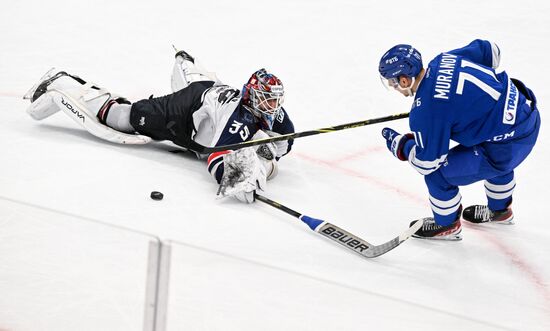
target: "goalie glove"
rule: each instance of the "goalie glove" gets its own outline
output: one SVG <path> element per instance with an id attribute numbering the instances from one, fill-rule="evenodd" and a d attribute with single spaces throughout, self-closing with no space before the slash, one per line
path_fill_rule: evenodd
<path id="1" fill-rule="evenodd" d="M 264 190 L 266 186 L 267 174 L 265 166 L 261 159 L 253 147 L 248 147 L 224 155 L 224 172 L 217 195 L 223 197 L 232 196 L 241 201 L 247 203 L 251 203 L 255 201 L 254 194 L 255 190 Z"/>

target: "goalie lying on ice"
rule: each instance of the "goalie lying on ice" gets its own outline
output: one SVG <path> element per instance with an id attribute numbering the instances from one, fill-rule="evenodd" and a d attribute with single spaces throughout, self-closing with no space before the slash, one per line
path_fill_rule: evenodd
<path id="1" fill-rule="evenodd" d="M 284 91 L 282 82 L 274 75 L 263 69 L 255 71 L 241 90 L 222 84 L 213 73 L 206 70 L 186 52 L 178 51 L 171 80 L 173 93 L 162 97 L 144 99 L 134 103 L 69 73 L 52 69 L 35 84 L 23 97 L 32 101 L 27 111 L 35 120 L 42 120 L 61 110 L 95 136 L 115 143 L 126 144 L 145 144 L 152 140 L 168 140 L 193 152 L 194 143 L 210 147 L 226 145 L 294 132 L 293 124 L 283 107 Z M 266 180 L 274 177 L 277 173 L 277 161 L 290 151 L 293 140 L 275 142 L 232 152 L 224 151 L 198 157 L 208 157 L 208 170 L 221 186 L 219 192 L 223 196 L 233 196 L 244 202 L 253 202 L 255 189 L 264 189 Z"/>

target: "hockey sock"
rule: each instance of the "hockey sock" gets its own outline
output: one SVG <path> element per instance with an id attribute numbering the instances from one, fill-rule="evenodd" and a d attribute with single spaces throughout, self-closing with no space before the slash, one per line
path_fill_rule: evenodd
<path id="1" fill-rule="evenodd" d="M 120 104 L 118 99 L 116 100 L 109 100 L 99 111 L 97 116 L 102 124 L 104 124 L 118 131 L 128 133 L 134 133 L 135 129 L 131 126 L 130 122 L 131 104 L 124 103 Z"/>

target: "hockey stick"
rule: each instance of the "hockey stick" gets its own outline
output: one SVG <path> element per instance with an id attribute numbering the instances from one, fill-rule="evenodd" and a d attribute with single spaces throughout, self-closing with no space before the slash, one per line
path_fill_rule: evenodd
<path id="1" fill-rule="evenodd" d="M 213 147 L 209 147 L 199 144 L 192 140 L 190 142 L 189 150 L 190 149 L 200 154 L 206 154 L 228 150 L 234 150 L 272 142 L 292 139 L 325 133 L 370 125 L 409 117 L 409 113 L 401 113 L 382 117 L 355 122 L 329 127 L 323 128 L 300 132 L 286 134 L 268 138 L 246 141 L 239 143 Z"/>
<path id="2" fill-rule="evenodd" d="M 411 227 L 398 236 L 389 241 L 379 245 L 373 245 L 362 239 L 328 222 L 310 217 L 293 210 L 281 204 L 256 193 L 254 193 L 255 199 L 267 204 L 299 219 L 307 225 L 312 230 L 356 253 L 364 257 L 371 258 L 377 257 L 386 253 L 398 246 L 418 230 L 423 224 L 423 220 L 420 220 Z"/>

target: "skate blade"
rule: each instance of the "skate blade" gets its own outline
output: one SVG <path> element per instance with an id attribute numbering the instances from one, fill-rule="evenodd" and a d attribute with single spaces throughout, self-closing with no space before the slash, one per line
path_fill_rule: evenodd
<path id="1" fill-rule="evenodd" d="M 484 224 L 490 224 L 509 225 L 513 225 L 515 224 L 514 219 L 512 216 L 510 219 L 499 221 L 490 221 L 475 223 L 477 222 L 471 222 L 464 220 L 467 222 L 471 224 L 481 225 Z"/>
<path id="2" fill-rule="evenodd" d="M 500 222 L 501 225 L 513 225 L 516 223 L 512 220 L 505 222 Z"/>
<path id="3" fill-rule="evenodd" d="M 511 215 L 513 216 L 508 219 L 500 221 L 491 222 L 491 223 L 503 225 L 511 225 L 515 224 L 513 215 Z"/>
<path id="4" fill-rule="evenodd" d="M 426 240 L 449 241 L 461 241 L 463 238 L 461 232 L 458 233 L 444 236 L 428 237 L 426 237 L 418 236 L 414 234 L 411 236 L 414 238 Z"/>
<path id="5" fill-rule="evenodd" d="M 52 77 L 55 72 L 56 74 L 56 69 L 57 68 L 53 67 L 45 73 L 38 81 L 36 84 L 35 84 L 24 94 L 23 99 L 28 100 L 32 100 L 32 97 L 38 87 L 43 81 Z"/>
<path id="6" fill-rule="evenodd" d="M 492 224 L 507 225 L 514 225 L 515 223 L 512 218 L 512 220 L 502 221 L 500 221 L 488 222 Z"/>

